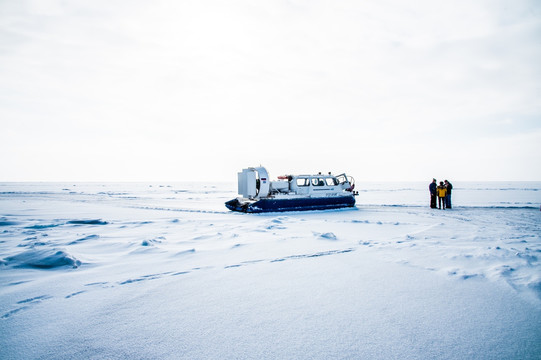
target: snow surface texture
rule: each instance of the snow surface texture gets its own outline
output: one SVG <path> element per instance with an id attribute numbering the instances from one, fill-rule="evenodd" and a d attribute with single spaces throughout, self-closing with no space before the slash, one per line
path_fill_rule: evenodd
<path id="1" fill-rule="evenodd" d="M 429 210 L 427 184 L 361 184 L 357 207 L 351 210 L 281 213 L 254 215 L 229 212 L 222 204 L 235 196 L 236 184 L 98 184 L 0 183 L 0 358 L 5 359 L 236 359 L 539 359 L 541 355 L 541 189 L 541 183 L 454 183 L 453 210 Z"/>

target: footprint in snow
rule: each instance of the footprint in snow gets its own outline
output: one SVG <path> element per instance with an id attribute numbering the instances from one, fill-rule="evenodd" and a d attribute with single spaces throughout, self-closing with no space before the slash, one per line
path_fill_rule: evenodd
<path id="1" fill-rule="evenodd" d="M 20 312 L 21 311 L 28 309 L 33 305 L 40 303 L 45 300 L 52 298 L 52 296 L 46 295 L 42 295 L 34 297 L 25 299 L 17 302 L 18 305 L 24 305 L 17 308 L 11 310 L 1 316 L 0 315 L 0 319 L 6 319 Z"/>
<path id="2" fill-rule="evenodd" d="M 170 275 L 173 273 L 171 272 L 163 272 L 165 273 L 150 274 L 141 276 L 137 278 L 132 279 L 128 279 L 124 281 L 119 282 L 118 284 L 120 285 L 124 285 L 143 281 L 154 280 L 162 278 L 165 276 Z"/>
<path id="3" fill-rule="evenodd" d="M 280 258 L 269 261 L 272 263 L 277 262 L 287 261 L 286 260 L 300 259 L 315 258 L 325 256 L 341 254 L 352 252 L 354 251 L 353 247 L 348 249 L 338 250 L 332 250 L 321 252 L 309 254 L 303 254 L 287 256 L 283 258 Z"/>
<path id="4" fill-rule="evenodd" d="M 19 312 L 28 308 L 30 307 L 28 306 L 24 306 L 12 310 L 6 313 L 0 317 L 0 319 L 6 319 Z"/>
<path id="5" fill-rule="evenodd" d="M 76 292 L 75 292 L 64 297 L 67 298 L 65 299 L 71 298 L 78 295 L 87 292 L 84 290 Z"/>
<path id="6" fill-rule="evenodd" d="M 21 304 L 30 303 L 40 302 L 43 300 L 45 300 L 51 298 L 51 296 L 45 295 L 40 295 L 42 296 L 38 296 L 31 298 L 25 299 L 17 302 L 17 304 Z"/>

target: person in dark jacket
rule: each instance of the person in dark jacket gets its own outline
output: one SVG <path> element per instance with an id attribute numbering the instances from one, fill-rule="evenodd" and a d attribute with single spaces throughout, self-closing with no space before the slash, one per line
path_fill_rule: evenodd
<path id="1" fill-rule="evenodd" d="M 436 208 L 437 206 L 437 195 L 436 191 L 437 187 L 437 183 L 436 179 L 433 179 L 432 183 L 429 185 L 430 199 L 430 207 L 432 208 Z"/>
<path id="2" fill-rule="evenodd" d="M 452 185 L 448 180 L 444 180 L 447 191 L 445 200 L 446 204 L 446 208 L 451 209 L 451 194 L 453 186 Z"/>

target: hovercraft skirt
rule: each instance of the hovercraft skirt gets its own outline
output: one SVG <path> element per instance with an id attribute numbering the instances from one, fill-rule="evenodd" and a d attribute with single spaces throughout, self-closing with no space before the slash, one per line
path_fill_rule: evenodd
<path id="1" fill-rule="evenodd" d="M 262 199 L 252 202 L 242 202 L 237 199 L 233 199 L 225 203 L 225 205 L 229 210 L 250 213 L 274 212 L 295 211 L 299 211 L 322 210 L 335 209 L 347 207 L 353 207 L 355 204 L 355 199 L 353 195 L 349 195 L 347 196 L 323 197 L 314 197 L 291 199 L 274 199 L 272 198 Z"/>

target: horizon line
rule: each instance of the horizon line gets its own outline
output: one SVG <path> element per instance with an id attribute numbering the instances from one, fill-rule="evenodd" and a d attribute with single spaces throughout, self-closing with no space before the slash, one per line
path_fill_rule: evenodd
<path id="1" fill-rule="evenodd" d="M 199 179 L 177 179 L 175 180 L 0 180 L 0 183 L 174 183 L 185 182 L 218 183 L 236 183 L 236 180 L 213 180 L 211 181 Z M 391 183 L 404 182 L 426 182 L 430 183 L 432 179 L 424 180 L 391 180 L 355 179 L 355 182 L 387 182 Z M 465 180 L 455 179 L 449 181 L 458 182 L 541 182 L 541 180 Z M 440 182 L 444 180 L 436 180 Z"/>

